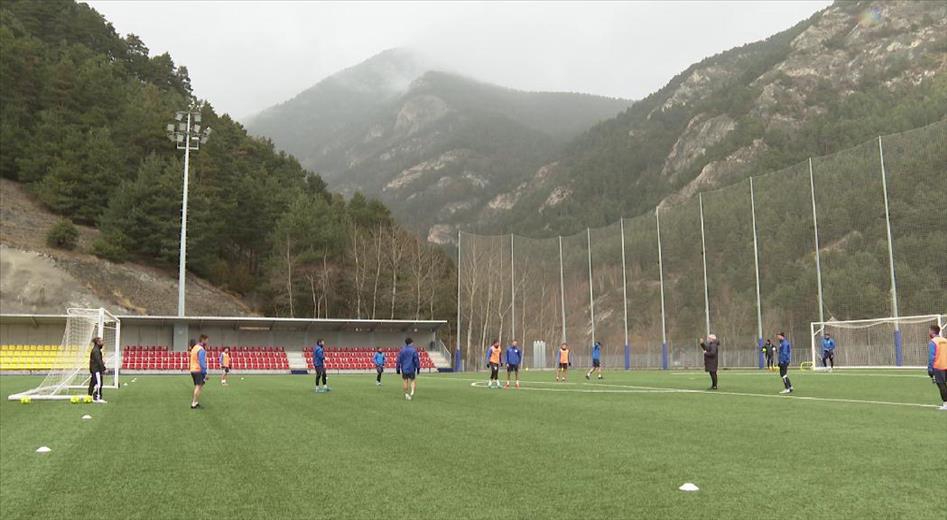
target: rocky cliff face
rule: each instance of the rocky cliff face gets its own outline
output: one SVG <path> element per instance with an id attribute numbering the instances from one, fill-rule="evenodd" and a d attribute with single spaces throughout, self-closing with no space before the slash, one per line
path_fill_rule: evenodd
<path id="1" fill-rule="evenodd" d="M 923 103 L 941 106 L 930 98 L 943 99 L 945 83 L 941 80 L 947 64 L 947 2 L 893 2 L 839 2 L 794 27 L 767 40 L 736 48 L 693 65 L 657 92 L 614 119 L 595 127 L 560 156 L 553 175 L 495 196 L 495 201 L 516 201 L 512 204 L 493 204 L 489 209 L 499 231 L 513 229 L 523 232 L 568 232 L 587 225 L 599 225 L 648 210 L 656 205 L 676 203 L 700 191 L 712 189 L 792 163 L 804 156 L 828 153 L 874 135 L 899 131 L 944 117 L 945 113 L 907 114 Z M 882 128 L 874 128 L 862 111 L 893 114 Z M 592 216 L 582 210 L 592 204 L 609 209 Z M 904 98 L 917 97 L 909 108 L 897 108 Z M 839 136 L 825 135 L 833 124 Z"/>

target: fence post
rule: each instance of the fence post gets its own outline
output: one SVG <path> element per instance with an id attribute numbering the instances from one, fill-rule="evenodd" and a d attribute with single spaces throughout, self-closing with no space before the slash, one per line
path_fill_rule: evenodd
<path id="1" fill-rule="evenodd" d="M 817 280 L 818 298 L 818 310 L 820 327 L 824 327 L 824 314 L 823 289 L 821 271 L 820 249 L 818 229 L 817 210 L 814 185 L 814 178 L 812 162 L 811 156 L 808 161 L 811 200 L 813 219 L 813 226 L 815 250 L 815 256 Z"/>
<path id="2" fill-rule="evenodd" d="M 703 270 L 704 290 L 705 316 L 705 326 L 706 330 L 705 334 L 708 335 L 711 333 L 710 326 L 709 303 L 709 295 L 707 269 L 704 222 L 702 197 L 702 193 L 699 193 L 699 213 L 701 237 L 701 248 Z"/>
<path id="3" fill-rule="evenodd" d="M 457 252 L 457 321 L 455 337 L 455 371 L 462 371 L 461 343 L 461 270 L 462 266 L 461 249 L 461 231 L 458 229 Z"/>
<path id="4" fill-rule="evenodd" d="M 662 359 L 662 369 L 668 370 L 669 366 L 669 353 L 667 339 L 665 300 L 662 251 L 660 225 L 660 220 L 659 216 L 660 208 L 656 208 L 655 213 L 656 217 L 657 237 L 659 271 L 661 306 L 662 343 L 661 353 Z"/>
<path id="5" fill-rule="evenodd" d="M 758 232 L 755 211 L 755 196 L 753 182 L 753 178 L 750 176 L 749 180 L 753 236 L 756 297 L 757 323 L 757 334 L 758 368 L 763 370 L 764 366 L 764 354 L 762 350 L 763 345 L 761 307 L 761 297 L 758 240 Z"/>
<path id="6" fill-rule="evenodd" d="M 895 269 L 893 254 L 893 244 L 889 210 L 888 194 L 882 142 L 882 137 L 878 136 L 878 142 L 884 200 L 888 250 L 890 279 L 891 287 L 890 291 L 891 297 L 891 306 L 895 327 L 894 335 L 896 359 L 896 366 L 903 366 L 903 359 L 902 340 L 900 326 L 898 319 L 899 315 Z"/>
<path id="7" fill-rule="evenodd" d="M 511 253 L 510 257 L 511 273 L 511 335 L 510 340 L 511 342 L 516 339 L 515 318 L 515 299 L 516 295 L 515 286 L 514 238 L 514 236 L 512 232 L 510 238 Z"/>
<path id="8" fill-rule="evenodd" d="M 594 345 L 596 339 L 595 330 L 594 300 L 592 266 L 592 258 L 591 239 L 590 228 L 587 228 L 588 268 L 589 290 L 590 305 L 589 303 L 590 316 L 591 334 L 592 344 Z"/>
<path id="9" fill-rule="evenodd" d="M 559 257 L 560 283 L 561 315 L 562 323 L 562 336 L 561 343 L 567 343 L 566 322 L 564 289 L 563 261 L 562 244 L 562 238 L 561 235 L 558 237 Z"/>
<path id="10" fill-rule="evenodd" d="M 625 370 L 629 370 L 631 363 L 631 349 L 628 337 L 628 320 L 627 297 L 626 257 L 625 250 L 625 242 L 623 218 L 620 218 L 621 247 L 622 253 L 623 296 L 624 351 Z"/>

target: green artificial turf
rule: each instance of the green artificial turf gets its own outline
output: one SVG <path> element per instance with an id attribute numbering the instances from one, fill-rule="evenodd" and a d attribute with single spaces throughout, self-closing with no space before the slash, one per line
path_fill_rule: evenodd
<path id="1" fill-rule="evenodd" d="M 331 394 L 314 394 L 311 376 L 231 376 L 231 385 L 223 388 L 215 375 L 206 387 L 202 409 L 190 410 L 191 376 L 126 376 L 127 387 L 106 392 L 107 405 L 7 401 L 5 396 L 37 384 L 38 378 L 3 376 L 0 385 L 0 517 L 5 518 L 271 518 L 685 518 L 690 519 L 759 518 L 943 518 L 943 472 L 947 458 L 947 412 L 936 411 L 937 391 L 922 371 L 791 372 L 796 391 L 792 397 L 779 396 L 780 378 L 769 372 L 720 372 L 720 391 L 706 392 L 707 376 L 697 372 L 607 372 L 605 381 L 588 381 L 575 369 L 566 384 L 554 384 L 552 372 L 528 372 L 522 391 L 482 389 L 486 374 L 420 375 L 415 400 L 404 401 L 398 376 L 389 372 L 379 388 L 371 375 L 330 375 Z M 685 482 L 695 483 L 701 491 L 687 493 L 677 490 Z M 40 445 L 52 448 L 49 454 L 34 453 Z"/>

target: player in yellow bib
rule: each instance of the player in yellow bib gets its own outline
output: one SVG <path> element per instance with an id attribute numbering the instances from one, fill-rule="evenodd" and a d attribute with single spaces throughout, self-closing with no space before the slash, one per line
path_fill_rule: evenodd
<path id="1" fill-rule="evenodd" d="M 567 378 L 567 372 L 572 363 L 571 360 L 571 352 L 568 345 L 566 343 L 562 343 L 560 347 L 558 362 L 556 381 L 560 381 L 565 382 Z"/>

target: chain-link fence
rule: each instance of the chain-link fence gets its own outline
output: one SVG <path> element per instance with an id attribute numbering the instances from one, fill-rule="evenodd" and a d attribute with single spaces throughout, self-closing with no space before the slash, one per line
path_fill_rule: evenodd
<path id="1" fill-rule="evenodd" d="M 466 370 L 482 368 L 487 345 L 495 338 L 506 344 L 515 338 L 523 345 L 525 367 L 551 368 L 560 342 L 569 342 L 576 367 L 590 366 L 592 343 L 599 340 L 603 346 L 603 365 L 612 368 L 684 368 L 701 366 L 703 357 L 697 341 L 712 332 L 721 340 L 721 367 L 759 367 L 762 363 L 759 344 L 783 331 L 795 346 L 793 364 L 810 360 L 811 322 L 940 313 L 947 311 L 947 267 L 942 247 L 947 226 L 947 121 L 899 134 L 885 136 L 833 155 L 816 158 L 673 204 L 664 205 L 647 214 L 569 236 L 540 238 L 461 234 L 459 253 L 459 342 Z"/>

